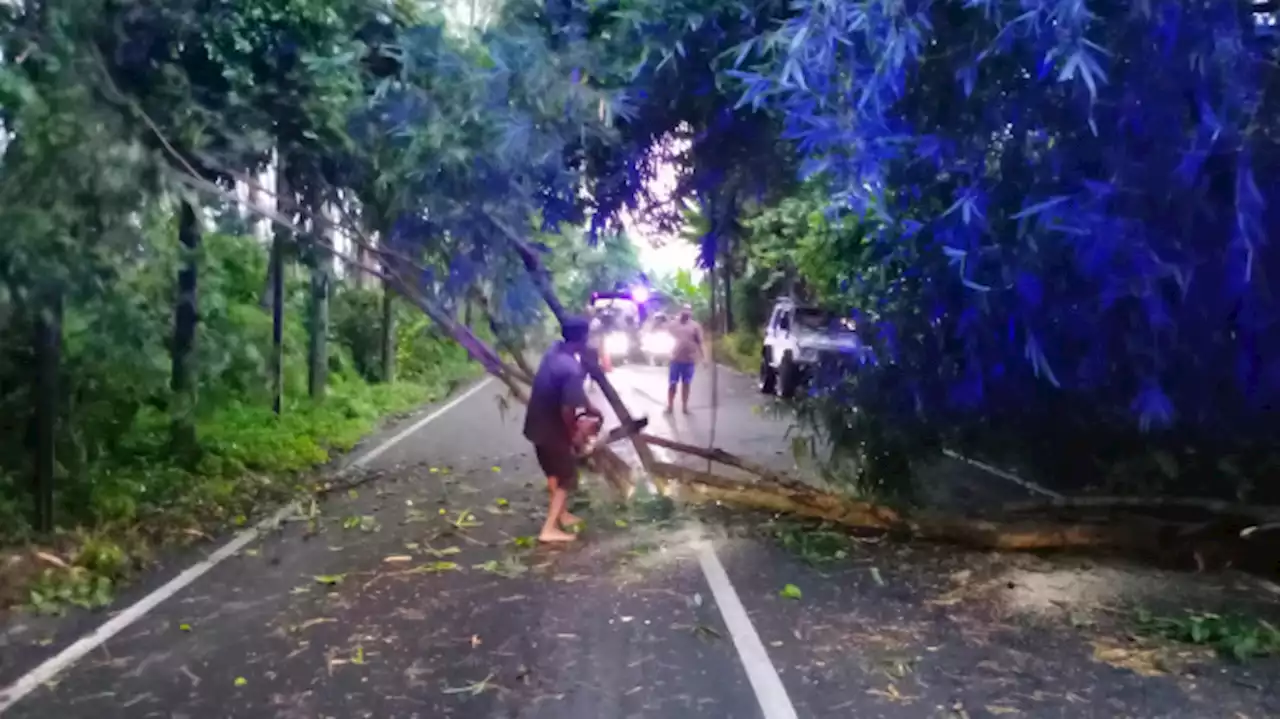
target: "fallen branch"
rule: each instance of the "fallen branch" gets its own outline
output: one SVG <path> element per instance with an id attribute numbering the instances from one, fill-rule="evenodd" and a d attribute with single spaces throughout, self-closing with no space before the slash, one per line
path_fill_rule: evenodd
<path id="1" fill-rule="evenodd" d="M 959 544 L 973 548 L 1009 551 L 1088 549 L 1121 549 L 1153 551 L 1160 549 L 1159 525 L 1128 524 L 1123 526 L 1080 523 L 981 520 L 924 513 L 907 519 L 889 507 L 807 487 L 795 487 L 736 480 L 676 464 L 658 463 L 653 470 L 704 498 L 754 509 L 788 514 L 826 521 L 855 529 L 901 532 L 922 539 Z"/>
<path id="2" fill-rule="evenodd" d="M 772 511 L 788 513 L 834 522 L 848 527 L 869 529 L 890 530 L 906 528 L 898 512 L 884 506 L 848 498 L 807 487 L 788 487 L 737 480 L 671 463 L 660 462 L 653 465 L 655 474 L 685 486 L 706 498 Z"/>
<path id="3" fill-rule="evenodd" d="M 804 490 L 812 488 L 811 485 L 789 475 L 714 447 L 709 448 L 692 445 L 663 437 L 644 433 L 640 436 L 648 443 L 717 463 L 736 468 L 757 476 L 762 479 L 782 487 Z"/>

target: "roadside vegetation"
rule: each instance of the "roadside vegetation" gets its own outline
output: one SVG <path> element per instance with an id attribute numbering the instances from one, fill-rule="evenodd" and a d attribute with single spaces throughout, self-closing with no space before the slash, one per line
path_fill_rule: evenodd
<path id="1" fill-rule="evenodd" d="M 347 275 L 332 294 L 327 390 L 322 400 L 309 396 L 307 382 L 306 281 L 298 274 L 287 279 L 283 345 L 284 400 L 280 413 L 273 412 L 271 375 L 272 319 L 263 297 L 268 261 L 267 246 L 252 235 L 208 233 L 197 263 L 201 277 L 201 333 L 194 363 L 204 371 L 190 421 L 194 432 L 176 449 L 168 366 L 173 305 L 171 284 L 179 263 L 179 253 L 161 241 L 169 229 L 163 225 L 138 228 L 145 254 L 121 279 L 86 301 L 65 306 L 63 364 L 52 531 L 36 532 L 32 524 L 31 457 L 21 425 L 33 379 L 27 328 L 10 316 L 0 381 L 6 388 L 4 416 L 12 431 L 1 433 L 0 521 L 7 602 L 30 603 L 46 612 L 68 605 L 101 606 L 111 599 L 113 585 L 146 562 L 156 548 L 171 541 L 188 542 L 256 520 L 264 510 L 311 489 L 311 471 L 351 448 L 381 421 L 440 398 L 481 372 L 457 344 L 435 331 L 420 314 L 402 306 L 394 308 L 392 335 L 394 378 L 381 377 L 381 293 Z"/>

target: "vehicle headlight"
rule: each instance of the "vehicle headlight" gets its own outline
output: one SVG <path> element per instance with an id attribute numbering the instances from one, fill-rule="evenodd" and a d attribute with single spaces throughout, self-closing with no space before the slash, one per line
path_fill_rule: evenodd
<path id="1" fill-rule="evenodd" d="M 619 332 L 614 332 L 606 336 L 604 340 L 604 349 L 610 355 L 621 355 L 629 353 L 631 348 L 630 338 L 625 333 Z"/>
<path id="2" fill-rule="evenodd" d="M 650 332 L 642 336 L 642 348 L 646 353 L 658 355 L 670 354 L 674 348 L 674 337 L 666 332 Z"/>

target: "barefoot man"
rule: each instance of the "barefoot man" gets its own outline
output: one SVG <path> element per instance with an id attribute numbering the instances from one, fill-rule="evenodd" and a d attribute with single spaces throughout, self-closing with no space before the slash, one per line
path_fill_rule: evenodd
<path id="1" fill-rule="evenodd" d="M 588 400 L 584 389 L 585 371 L 577 357 L 586 349 L 589 325 L 585 318 L 565 318 L 562 327 L 562 341 L 554 345 L 543 357 L 532 386 L 523 434 L 534 444 L 539 465 L 547 477 L 550 500 L 548 516 L 539 536 L 541 542 L 566 542 L 575 540 L 575 536 L 566 530 L 579 523 L 579 519 L 567 511 L 568 494 L 577 487 L 578 473 L 577 446 L 585 439 L 579 431 L 578 414 L 580 410 L 598 421 L 603 416 Z"/>
<path id="2" fill-rule="evenodd" d="M 683 412 L 689 415 L 689 404 L 690 388 L 696 364 L 704 355 L 702 328 L 692 317 L 692 307 L 687 304 L 682 307 L 678 320 L 674 322 L 668 322 L 666 328 L 675 340 L 669 367 L 669 378 L 668 401 L 666 411 L 669 414 L 673 412 L 677 386 L 680 386 Z"/>

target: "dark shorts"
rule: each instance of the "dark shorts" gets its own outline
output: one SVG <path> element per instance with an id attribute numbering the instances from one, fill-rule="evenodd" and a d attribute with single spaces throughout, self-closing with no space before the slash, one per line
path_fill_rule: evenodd
<path id="1" fill-rule="evenodd" d="M 691 384 L 694 375 L 696 364 L 693 362 L 676 362 L 674 361 L 669 364 L 669 385 L 673 387 L 678 384 Z"/>
<path id="2" fill-rule="evenodd" d="M 549 478 L 553 477 L 557 479 L 559 488 L 569 491 L 576 490 L 578 483 L 578 459 L 568 444 L 548 444 L 544 445 L 536 445 L 535 449 L 538 462 L 545 475 Z"/>

